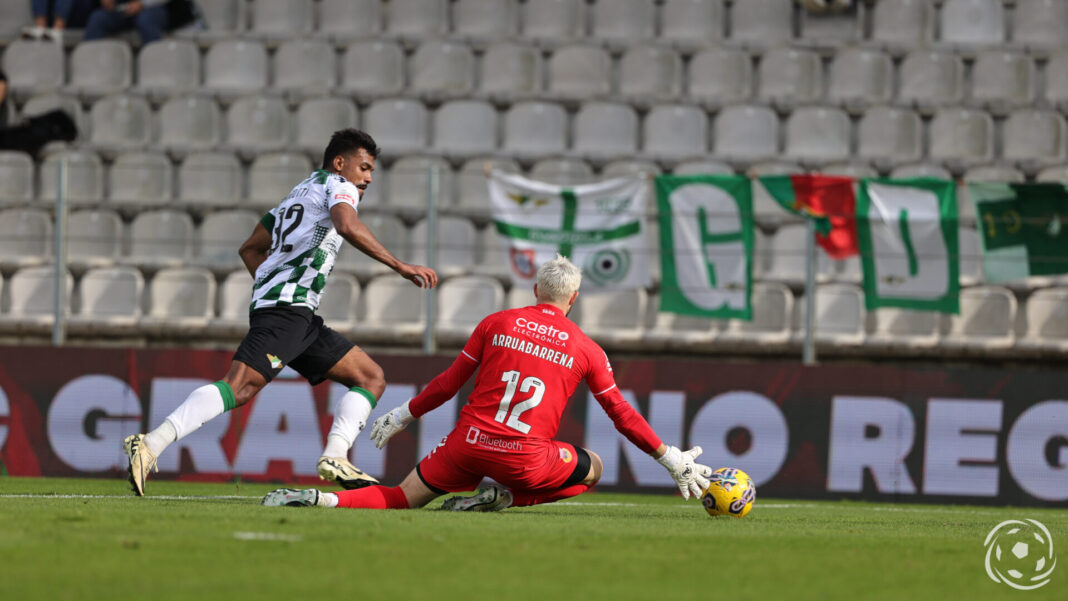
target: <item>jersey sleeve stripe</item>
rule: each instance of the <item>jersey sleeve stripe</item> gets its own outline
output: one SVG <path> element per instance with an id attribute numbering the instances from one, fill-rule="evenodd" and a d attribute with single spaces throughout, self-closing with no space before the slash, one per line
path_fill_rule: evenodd
<path id="1" fill-rule="evenodd" d="M 613 384 L 613 385 L 599 392 L 594 393 L 594 396 L 599 396 L 604 394 L 616 387 L 616 384 Z"/>
<path id="2" fill-rule="evenodd" d="M 477 363 L 480 363 L 480 361 L 466 352 L 467 351 L 461 351 L 462 354 L 467 357 L 473 361 Z"/>

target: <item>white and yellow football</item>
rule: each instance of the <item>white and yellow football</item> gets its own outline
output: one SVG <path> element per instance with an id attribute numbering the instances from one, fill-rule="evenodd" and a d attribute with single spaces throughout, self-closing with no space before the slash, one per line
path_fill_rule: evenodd
<path id="1" fill-rule="evenodd" d="M 705 509 L 711 516 L 715 517 L 727 515 L 739 518 L 745 517 L 750 511 L 755 503 L 756 493 L 755 485 L 749 475 L 736 468 L 723 467 L 714 471 L 709 479 L 710 485 L 704 492 L 702 496 L 702 502 Z"/>

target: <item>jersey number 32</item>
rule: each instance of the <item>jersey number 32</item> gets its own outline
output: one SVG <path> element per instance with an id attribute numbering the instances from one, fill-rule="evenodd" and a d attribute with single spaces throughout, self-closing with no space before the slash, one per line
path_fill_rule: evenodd
<path id="1" fill-rule="evenodd" d="M 295 230 L 300 226 L 304 215 L 304 206 L 298 203 L 291 205 L 286 211 L 279 211 L 279 217 L 274 232 L 272 232 L 273 244 L 269 251 L 272 252 L 280 248 L 282 253 L 287 253 L 293 251 L 293 245 L 285 242 L 286 238 Z M 289 225 L 283 229 L 286 224 Z"/>

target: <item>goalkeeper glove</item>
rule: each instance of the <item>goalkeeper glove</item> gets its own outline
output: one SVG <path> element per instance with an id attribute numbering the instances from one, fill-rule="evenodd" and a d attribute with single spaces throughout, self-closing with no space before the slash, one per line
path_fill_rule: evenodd
<path id="1" fill-rule="evenodd" d="M 386 414 L 378 418 L 373 424 L 370 436 L 377 449 L 383 448 L 390 438 L 402 430 L 415 419 L 412 415 L 409 409 L 409 400 L 402 405 L 395 408 Z"/>
<path id="2" fill-rule="evenodd" d="M 697 463 L 693 460 L 703 452 L 699 446 L 694 447 L 687 451 L 683 451 L 673 446 L 668 446 L 666 452 L 657 461 L 667 469 L 678 487 L 683 498 L 688 499 L 691 495 L 698 498 L 709 485 L 708 477 L 712 474 L 712 468 Z"/>

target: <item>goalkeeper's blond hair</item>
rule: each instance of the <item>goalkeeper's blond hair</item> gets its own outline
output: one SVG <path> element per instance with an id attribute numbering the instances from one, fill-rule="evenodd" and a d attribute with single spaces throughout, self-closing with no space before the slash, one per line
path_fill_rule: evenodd
<path id="1" fill-rule="evenodd" d="M 555 258 L 541 265 L 538 270 L 536 280 L 538 288 L 538 301 L 565 302 L 580 288 L 582 276 L 580 268 L 575 265 L 567 258 L 558 254 Z"/>

